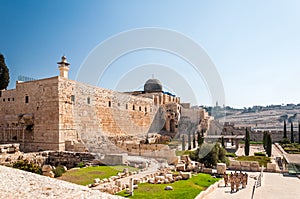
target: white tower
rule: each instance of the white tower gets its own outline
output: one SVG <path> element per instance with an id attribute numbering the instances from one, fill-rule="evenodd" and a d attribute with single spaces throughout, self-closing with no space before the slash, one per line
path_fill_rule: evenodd
<path id="1" fill-rule="evenodd" d="M 58 62 L 56 63 L 60 65 L 58 66 L 60 73 L 60 75 L 61 77 L 68 78 L 69 65 L 70 65 L 67 61 L 66 57 L 64 56 L 62 56 L 61 61 L 62 62 Z"/>

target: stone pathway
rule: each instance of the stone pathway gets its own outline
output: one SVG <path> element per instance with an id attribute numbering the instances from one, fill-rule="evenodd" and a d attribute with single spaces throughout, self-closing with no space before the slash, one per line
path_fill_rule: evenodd
<path id="1" fill-rule="evenodd" d="M 261 145 L 250 145 L 249 156 L 254 156 L 255 151 L 256 152 L 259 152 L 264 151 L 263 146 Z M 244 156 L 244 147 L 243 145 L 239 145 L 241 146 L 237 149 L 236 154 L 238 156 Z"/>
<path id="2" fill-rule="evenodd" d="M 300 184 L 300 179 L 296 177 L 291 177 L 283 176 L 282 174 L 278 173 L 264 173 L 263 179 L 262 182 L 262 187 L 257 189 L 255 192 L 254 199 L 257 199 L 261 198 L 266 199 L 273 199 L 277 198 L 284 199 L 296 199 L 300 198 L 300 188 L 299 190 Z"/>
<path id="3" fill-rule="evenodd" d="M 97 190 L 92 190 L 87 187 L 78 185 L 63 181 L 40 175 L 31 173 L 16 169 L 3 166 L 0 166 L 0 199 L 36 199 L 34 198 L 42 199 L 46 198 L 49 199 L 59 198 L 70 199 L 74 199 L 78 198 L 83 199 L 96 199 L 103 198 L 112 199 L 123 198 L 116 196 L 110 195 L 106 193 L 103 193 Z"/>
<path id="4" fill-rule="evenodd" d="M 246 198 L 251 199 L 252 192 L 253 186 L 255 182 L 254 177 L 259 175 L 259 172 L 247 172 L 248 176 L 249 176 L 248 181 L 248 183 L 245 189 L 242 189 L 237 192 L 231 193 L 229 192 L 231 191 L 230 184 L 226 187 L 224 187 L 224 184 L 221 184 L 221 186 L 207 196 L 205 199 L 213 199 L 217 198 L 228 199 L 239 199 Z M 230 173 L 232 171 L 227 171 L 227 173 Z M 234 172 L 233 170 L 232 172 Z"/>

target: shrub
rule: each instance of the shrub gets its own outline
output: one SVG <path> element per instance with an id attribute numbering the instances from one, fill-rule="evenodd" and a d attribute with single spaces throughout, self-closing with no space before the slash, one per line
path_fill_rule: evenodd
<path id="1" fill-rule="evenodd" d="M 40 168 L 39 165 L 32 163 L 27 160 L 18 160 L 18 161 L 13 163 L 13 168 L 15 168 L 26 171 L 39 174 L 42 174 L 41 166 Z"/>
<path id="2" fill-rule="evenodd" d="M 255 151 L 254 156 L 265 156 L 267 155 L 263 152 L 256 152 Z"/>
<path id="3" fill-rule="evenodd" d="M 197 161 L 204 164 L 205 166 L 206 167 L 211 168 L 217 164 L 219 162 L 227 163 L 229 162 L 226 157 L 225 155 L 227 151 L 218 144 L 209 144 L 205 143 L 201 145 L 201 152 L 199 148 L 195 151 L 194 151 L 190 154 L 190 158 L 194 161 Z M 206 156 L 202 157 L 203 154 L 201 153 L 204 153 L 207 152 Z"/>
<path id="4" fill-rule="evenodd" d="M 234 153 L 226 153 L 226 157 L 236 157 L 236 154 Z"/>
<path id="5" fill-rule="evenodd" d="M 85 165 L 83 162 L 79 162 L 81 163 L 78 163 L 76 167 L 82 168 L 86 166 Z"/>
<path id="6" fill-rule="evenodd" d="M 53 171 L 53 172 L 55 175 L 55 177 L 58 177 L 63 176 L 61 175 L 67 171 L 65 169 L 64 166 L 57 166 Z"/>
<path id="7" fill-rule="evenodd" d="M 283 140 L 278 143 L 283 144 L 290 144 L 291 143 L 289 139 L 285 138 Z"/>

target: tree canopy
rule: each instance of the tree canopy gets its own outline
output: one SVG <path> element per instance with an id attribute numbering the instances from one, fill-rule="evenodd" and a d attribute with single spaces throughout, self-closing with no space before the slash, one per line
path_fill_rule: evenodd
<path id="1" fill-rule="evenodd" d="M 218 144 L 213 144 L 203 143 L 201 149 L 204 151 L 210 151 L 205 157 L 201 158 L 200 158 L 199 154 L 200 152 L 200 148 L 199 148 L 195 151 L 194 151 L 190 154 L 190 158 L 195 161 L 197 161 L 204 164 L 205 166 L 210 168 L 216 165 L 220 162 L 227 163 L 228 163 L 228 161 L 226 157 L 226 150 L 223 148 L 217 143 Z M 212 146 L 213 145 L 215 146 Z"/>
<path id="2" fill-rule="evenodd" d="M 0 90 L 6 89 L 8 86 L 10 79 L 9 74 L 9 70 L 5 63 L 5 59 L 3 55 L 1 53 L 0 56 Z"/>

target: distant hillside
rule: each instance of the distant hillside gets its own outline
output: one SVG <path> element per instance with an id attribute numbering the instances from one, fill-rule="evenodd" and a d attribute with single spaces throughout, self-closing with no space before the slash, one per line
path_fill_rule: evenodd
<path id="1" fill-rule="evenodd" d="M 237 109 L 230 107 L 220 108 L 222 107 L 204 107 L 209 113 L 213 112 L 216 120 L 234 123 L 236 127 L 243 126 L 250 126 L 254 130 L 283 130 L 283 121 L 286 120 L 287 122 L 287 128 L 289 132 L 290 126 L 290 122 L 294 122 L 294 131 L 298 131 L 298 122 L 300 119 L 300 104 L 294 105 L 296 104 L 288 104 L 284 106 L 280 105 L 260 106 L 254 106 L 250 108 Z"/>

